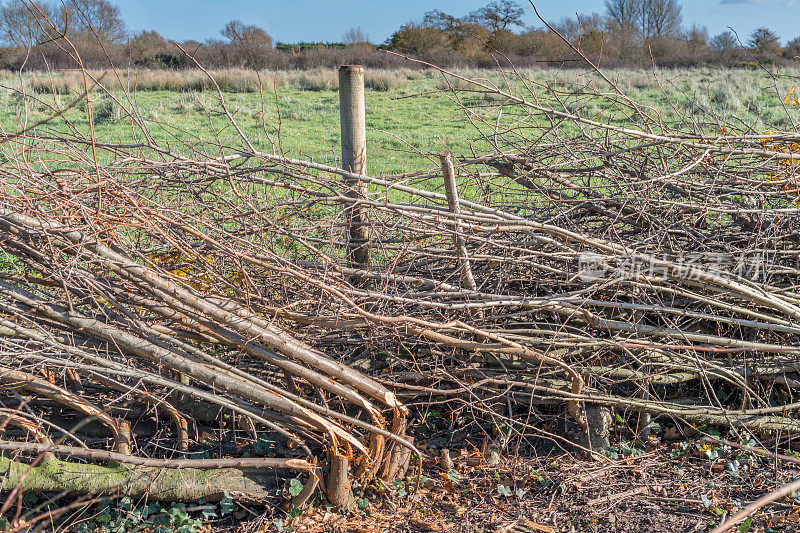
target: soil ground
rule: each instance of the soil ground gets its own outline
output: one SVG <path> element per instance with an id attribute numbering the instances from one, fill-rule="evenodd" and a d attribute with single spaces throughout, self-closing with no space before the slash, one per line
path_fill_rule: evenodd
<path id="1" fill-rule="evenodd" d="M 633 448 L 631 452 L 605 461 L 588 461 L 566 453 L 552 453 L 530 458 L 501 457 L 499 463 L 492 467 L 478 448 L 468 446 L 451 450 L 454 466 L 446 473 L 435 460 L 425 464 L 428 477 L 421 477 L 421 487 L 415 490 L 412 476 L 390 487 L 374 483 L 355 494 L 364 497 L 357 512 L 345 517 L 320 505 L 307 509 L 301 516 L 289 517 L 283 513 L 271 511 L 240 525 L 244 531 L 349 531 L 372 533 L 387 531 L 476 532 L 686 532 L 709 530 L 754 500 L 796 477 L 800 471 L 797 465 L 759 456 L 749 451 L 693 440 L 659 443 L 652 439 L 649 449 Z M 796 495 L 766 507 L 748 523 L 731 531 L 800 531 L 800 495 Z M 429 450 L 431 456 L 438 456 L 439 450 Z"/>

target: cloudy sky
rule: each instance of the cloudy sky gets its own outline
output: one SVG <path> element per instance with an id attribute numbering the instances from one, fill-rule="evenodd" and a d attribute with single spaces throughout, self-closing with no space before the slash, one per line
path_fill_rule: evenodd
<path id="1" fill-rule="evenodd" d="M 130 30 L 154 29 L 173 40 L 216 38 L 225 22 L 236 19 L 263 27 L 278 41 L 288 42 L 307 41 L 339 41 L 349 27 L 361 27 L 373 42 L 381 43 L 401 24 L 411 20 L 419 20 L 424 12 L 435 8 L 459 16 L 485 5 L 489 0 L 252 0 L 110 0 L 119 6 Z M 712 36 L 730 27 L 738 33 L 743 42 L 755 27 L 766 26 L 777 32 L 784 42 L 800 35 L 800 4 L 792 0 L 683 0 L 684 23 L 707 26 Z M 604 0 L 536 0 L 535 5 L 548 21 L 557 21 L 564 16 L 573 16 L 577 13 L 604 12 Z M 529 3 L 518 0 L 526 9 L 525 22 L 529 25 L 541 26 Z"/>

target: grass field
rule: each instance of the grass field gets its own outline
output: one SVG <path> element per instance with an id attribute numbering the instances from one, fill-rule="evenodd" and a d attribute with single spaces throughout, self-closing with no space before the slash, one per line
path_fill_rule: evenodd
<path id="1" fill-rule="evenodd" d="M 439 165 L 434 155 L 442 146 L 461 156 L 490 150 L 491 138 L 481 136 L 497 123 L 497 106 L 490 106 L 481 94 L 461 94 L 457 102 L 440 74 L 429 71 L 370 72 L 367 76 L 367 124 L 369 131 L 369 170 L 373 175 L 406 172 Z M 671 125 L 685 119 L 716 125 L 720 116 L 756 133 L 771 130 L 794 130 L 800 111 L 784 104 L 783 98 L 800 78 L 800 71 L 784 71 L 773 77 L 763 70 L 690 69 L 652 72 L 627 70 L 607 73 L 629 96 Z M 248 71 L 226 71 L 215 73 L 234 119 L 257 148 L 335 164 L 339 153 L 338 97 L 335 71 L 266 73 L 259 77 Z M 199 72 L 166 73 L 139 70 L 119 79 L 108 73 L 103 81 L 124 107 L 98 89 L 92 93 L 95 135 L 104 142 L 132 142 L 143 138 L 126 113 L 134 107 L 147 124 L 152 138 L 176 151 L 184 150 L 184 143 L 216 142 L 223 145 L 240 146 L 235 130 L 223 114 L 209 81 Z M 6 75 L 0 76 L 0 124 L 5 132 L 18 131 L 74 101 L 83 82 L 74 75 Z M 570 94 L 588 87 L 599 93 L 610 94 L 611 88 L 597 76 L 576 71 L 541 70 L 522 72 L 536 92 Z M 615 107 L 614 98 L 604 99 L 570 96 L 563 108 L 585 116 L 624 124 L 629 121 L 628 111 Z M 38 131 L 74 128 L 88 135 L 89 121 L 85 102 L 81 102 Z M 502 86 L 504 78 L 495 71 L 460 71 L 464 76 L 482 78 Z M 520 116 L 504 116 L 500 120 L 518 120 Z M 469 120 L 460 103 L 471 109 Z M 135 87 L 125 93 L 119 86 Z M 559 105 L 550 94 L 550 103 Z"/>

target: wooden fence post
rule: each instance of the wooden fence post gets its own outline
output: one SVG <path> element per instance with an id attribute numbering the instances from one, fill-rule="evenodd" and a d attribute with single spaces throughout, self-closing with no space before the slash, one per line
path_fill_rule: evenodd
<path id="1" fill-rule="evenodd" d="M 459 262 L 459 270 L 460 280 L 463 287 L 473 291 L 477 289 L 471 268 L 466 246 L 466 240 L 461 230 L 460 213 L 460 200 L 458 194 L 454 167 L 452 161 L 452 157 L 450 151 L 443 150 L 439 153 L 444 180 L 445 190 L 450 211 L 454 214 L 454 236 L 453 238 Z"/>
<path id="2" fill-rule="evenodd" d="M 339 68 L 339 84 L 342 168 L 352 173 L 362 175 L 366 175 L 366 142 L 364 76 L 363 66 L 358 65 L 344 65 Z M 356 268 L 368 268 L 370 251 L 369 242 L 369 224 L 367 208 L 356 203 L 347 207 L 345 212 L 348 229 L 348 240 L 347 255 L 349 266 Z M 367 184 L 353 179 L 346 178 L 347 195 L 357 199 L 366 197 Z"/>

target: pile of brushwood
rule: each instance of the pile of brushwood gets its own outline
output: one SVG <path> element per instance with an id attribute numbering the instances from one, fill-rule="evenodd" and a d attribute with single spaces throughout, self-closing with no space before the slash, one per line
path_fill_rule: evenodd
<path id="1" fill-rule="evenodd" d="M 429 154 L 430 170 L 376 177 L 285 156 L 266 129 L 254 140 L 244 134 L 219 91 L 215 121 L 225 142 L 177 132 L 170 143 L 154 140 L 170 127 L 145 120 L 129 94 L 106 93 L 129 124 L 135 142 L 110 142 L 63 118 L 63 108 L 53 108 L 49 119 L 0 138 L 0 490 L 17 494 L 46 491 L 95 496 L 123 495 L 166 501 L 267 501 L 287 476 L 303 480 L 302 490 L 290 491 L 298 508 L 318 493 L 336 507 L 353 505 L 352 483 L 413 477 L 430 452 L 412 428 L 433 404 L 463 432 L 486 436 L 494 448 L 523 454 L 545 439 L 584 458 L 605 459 L 612 416 L 644 440 L 656 424 L 705 428 L 783 447 L 800 432 L 797 391 L 800 387 L 800 166 L 800 133 L 759 131 L 733 117 L 714 119 L 699 106 L 671 103 L 680 118 L 670 120 L 633 101 L 602 75 L 570 91 L 534 83 L 508 68 L 503 85 L 438 71 L 450 84 L 454 110 L 474 124 L 479 154 Z M 235 435 L 234 446 L 207 443 L 213 434 Z M 97 80 L 70 105 L 104 92 Z"/>

